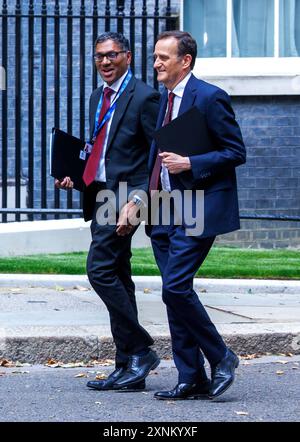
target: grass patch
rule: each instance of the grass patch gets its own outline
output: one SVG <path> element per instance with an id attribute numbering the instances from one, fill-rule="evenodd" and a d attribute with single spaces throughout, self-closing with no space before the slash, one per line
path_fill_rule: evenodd
<path id="1" fill-rule="evenodd" d="M 243 249 L 215 246 L 211 250 L 206 260 L 196 275 L 200 277 L 217 278 L 250 278 L 273 279 L 300 279 L 300 250 L 288 250 L 284 249 L 264 250 Z M 18 257 L 9 257 L 0 259 L 0 273 L 24 273 L 47 274 L 86 274 L 86 252 L 78 252 L 76 253 L 37 255 Z M 160 275 L 154 259 L 153 253 L 151 248 L 133 249 L 132 266 L 133 275 Z"/>

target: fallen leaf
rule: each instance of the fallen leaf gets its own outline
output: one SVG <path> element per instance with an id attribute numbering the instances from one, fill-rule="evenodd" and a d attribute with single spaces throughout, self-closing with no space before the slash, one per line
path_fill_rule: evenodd
<path id="1" fill-rule="evenodd" d="M 15 363 L 11 361 L 4 359 L 0 359 L 0 366 L 6 367 L 8 368 L 15 367 Z"/>
<path id="2" fill-rule="evenodd" d="M 22 363 L 18 361 L 17 361 L 15 365 L 17 367 L 28 367 L 32 366 L 32 364 L 26 363 Z"/>
<path id="3" fill-rule="evenodd" d="M 111 359 L 97 360 L 90 361 L 86 363 L 82 361 L 76 362 L 64 363 L 51 358 L 44 365 L 54 368 L 60 367 L 61 368 L 68 368 L 89 367 L 93 367 L 97 365 L 104 366 L 108 366 L 112 365 L 116 362 L 115 361 Z"/>
<path id="4" fill-rule="evenodd" d="M 110 359 L 106 359 L 104 360 L 100 360 L 98 361 L 98 365 L 105 366 L 109 366 L 114 364 L 115 362 L 114 360 Z"/>
<path id="5" fill-rule="evenodd" d="M 53 365 L 58 363 L 59 362 L 51 358 L 49 359 L 48 359 L 47 363 L 44 365 L 49 365 L 47 366 L 52 365 Z"/>
<path id="6" fill-rule="evenodd" d="M 80 373 L 74 376 L 76 378 L 84 378 L 88 376 L 84 373 Z"/>
<path id="7" fill-rule="evenodd" d="M 55 290 L 58 291 L 65 291 L 65 288 L 60 286 L 55 286 Z"/>
<path id="8" fill-rule="evenodd" d="M 79 363 L 70 363 L 62 364 L 61 367 L 64 368 L 73 368 L 84 367 L 87 365 L 82 362 L 77 362 Z"/>
<path id="9" fill-rule="evenodd" d="M 277 375 L 281 375 L 284 374 L 284 371 L 278 370 L 276 372 Z"/>
<path id="10" fill-rule="evenodd" d="M 95 360 L 91 361 L 88 361 L 86 365 L 86 367 L 93 367 L 97 365 L 99 365 L 99 361 Z"/>
<path id="11" fill-rule="evenodd" d="M 103 380 L 107 379 L 107 375 L 103 373 L 99 373 L 101 374 L 97 374 L 95 378 L 97 380 Z"/>
<path id="12" fill-rule="evenodd" d="M 286 354 L 286 356 L 291 357 L 295 356 L 294 355 L 294 354 L 289 352 L 289 353 Z"/>
<path id="13" fill-rule="evenodd" d="M 257 358 L 261 357 L 259 355 L 254 353 L 255 354 L 249 354 L 241 356 L 240 355 L 241 359 L 248 360 L 249 360 Z"/>
<path id="14" fill-rule="evenodd" d="M 55 360 L 51 358 L 51 359 L 48 360 L 46 364 L 43 365 L 53 368 L 57 368 L 62 366 L 63 364 L 64 363 Z"/>
<path id="15" fill-rule="evenodd" d="M 247 416 L 249 413 L 248 412 L 240 411 L 235 411 L 236 414 L 239 415 Z"/>
<path id="16" fill-rule="evenodd" d="M 89 291 L 89 288 L 83 286 L 77 285 L 73 287 L 73 289 L 81 291 Z"/>
<path id="17" fill-rule="evenodd" d="M 147 288 L 144 288 L 144 292 L 145 294 L 150 293 L 151 293 L 151 289 Z"/>

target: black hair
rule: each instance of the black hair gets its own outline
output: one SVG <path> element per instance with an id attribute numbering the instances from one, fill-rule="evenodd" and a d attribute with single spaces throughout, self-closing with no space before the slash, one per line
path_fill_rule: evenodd
<path id="1" fill-rule="evenodd" d="M 105 32 L 101 34 L 97 37 L 94 47 L 95 45 L 95 48 L 97 44 L 102 43 L 107 40 L 111 40 L 117 43 L 121 50 L 128 51 L 130 51 L 130 45 L 128 40 L 123 34 L 115 32 Z"/>

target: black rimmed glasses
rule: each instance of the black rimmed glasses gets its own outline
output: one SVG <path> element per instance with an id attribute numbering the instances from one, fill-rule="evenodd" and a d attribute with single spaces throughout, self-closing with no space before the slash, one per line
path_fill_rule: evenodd
<path id="1" fill-rule="evenodd" d="M 94 60 L 98 62 L 102 62 L 103 61 L 105 57 L 111 61 L 115 61 L 120 53 L 124 53 L 128 52 L 125 50 L 121 50 L 123 51 L 112 51 L 105 53 L 95 53 L 93 57 L 94 57 Z"/>

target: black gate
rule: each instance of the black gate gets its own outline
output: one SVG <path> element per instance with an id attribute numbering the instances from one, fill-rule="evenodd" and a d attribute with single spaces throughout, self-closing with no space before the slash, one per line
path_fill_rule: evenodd
<path id="1" fill-rule="evenodd" d="M 93 0 L 89 1 L 53 0 L 16 0 L 15 4 L 3 0 L 0 15 L 0 64 L 5 88 L 0 93 L 0 126 L 1 176 L 0 210 L 3 222 L 25 219 L 36 219 L 59 218 L 62 213 L 70 217 L 81 214 L 81 195 L 75 191 L 62 192 L 54 188 L 54 180 L 49 175 L 49 157 L 48 140 L 53 125 L 83 139 L 87 134 L 88 123 L 87 112 L 89 95 L 98 85 L 97 73 L 93 61 L 93 43 L 99 33 L 109 30 L 123 32 L 129 38 L 134 56 L 131 68 L 137 77 L 158 87 L 152 64 L 153 47 L 158 32 L 178 28 L 178 12 L 170 0 L 126 1 Z"/>

